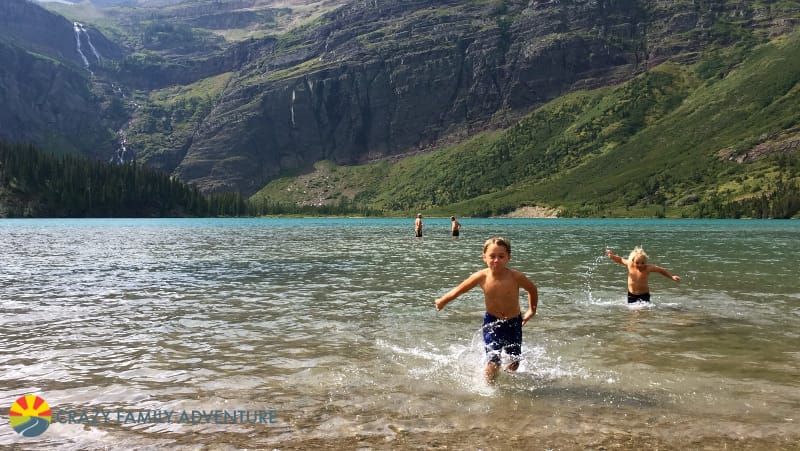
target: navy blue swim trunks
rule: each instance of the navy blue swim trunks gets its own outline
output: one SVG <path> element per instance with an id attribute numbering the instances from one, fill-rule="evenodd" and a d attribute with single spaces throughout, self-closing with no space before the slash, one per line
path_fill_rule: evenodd
<path id="1" fill-rule="evenodd" d="M 499 364 L 501 359 L 501 354 L 504 350 L 515 362 L 520 360 L 522 337 L 522 318 L 521 314 L 516 317 L 508 319 L 498 319 L 486 311 L 482 329 L 486 352 L 490 362 Z"/>
<path id="2" fill-rule="evenodd" d="M 631 303 L 642 302 L 649 303 L 650 301 L 650 293 L 638 294 L 633 294 L 629 292 L 628 293 L 627 297 L 629 305 Z"/>

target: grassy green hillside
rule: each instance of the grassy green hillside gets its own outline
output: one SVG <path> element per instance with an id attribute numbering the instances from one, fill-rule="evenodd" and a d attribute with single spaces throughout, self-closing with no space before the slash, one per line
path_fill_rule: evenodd
<path id="1" fill-rule="evenodd" d="M 505 214 L 522 206 L 535 205 L 559 208 L 562 216 L 664 216 L 677 217 L 756 216 L 783 217 L 797 215 L 797 187 L 800 162 L 800 35 L 796 32 L 765 44 L 740 46 L 712 51 L 693 66 L 664 64 L 622 85 L 594 91 L 576 92 L 544 105 L 510 129 L 483 134 L 465 143 L 394 162 L 383 161 L 357 167 L 337 167 L 330 164 L 318 165 L 315 173 L 283 178 L 268 185 L 253 198 L 313 205 L 353 202 L 391 214 L 408 214 L 419 210 L 429 214 L 476 216 Z"/>

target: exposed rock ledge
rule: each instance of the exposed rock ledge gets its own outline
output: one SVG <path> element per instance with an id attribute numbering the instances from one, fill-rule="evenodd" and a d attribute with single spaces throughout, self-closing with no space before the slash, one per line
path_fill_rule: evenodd
<path id="1" fill-rule="evenodd" d="M 556 208 L 552 208 L 537 206 L 525 206 L 517 209 L 508 214 L 499 216 L 503 218 L 557 218 L 560 212 L 560 210 Z"/>

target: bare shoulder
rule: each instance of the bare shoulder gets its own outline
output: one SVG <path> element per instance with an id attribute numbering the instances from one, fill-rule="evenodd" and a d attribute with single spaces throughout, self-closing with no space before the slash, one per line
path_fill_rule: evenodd
<path id="1" fill-rule="evenodd" d="M 515 269 L 509 268 L 513 276 L 516 280 L 520 282 L 525 281 L 529 281 L 529 279 L 526 274 L 520 271 Z"/>
<path id="2" fill-rule="evenodd" d="M 489 272 L 489 270 L 487 269 L 483 269 L 473 273 L 468 279 L 471 280 L 475 281 L 479 281 L 484 280 Z"/>

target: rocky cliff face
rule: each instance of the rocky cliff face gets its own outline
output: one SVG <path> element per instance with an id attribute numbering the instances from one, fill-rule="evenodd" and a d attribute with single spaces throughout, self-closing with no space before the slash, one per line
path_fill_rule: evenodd
<path id="1" fill-rule="evenodd" d="M 106 129 L 103 111 L 96 97 L 90 90 L 86 75 L 71 67 L 40 56 L 35 56 L 16 47 L 0 43 L 0 87 L 0 139 L 9 142 L 26 142 L 39 144 L 53 151 L 82 153 L 98 158 L 107 158 L 109 149 L 114 146 L 114 136 Z"/>
<path id="2" fill-rule="evenodd" d="M 112 83 L 141 91 L 136 103 L 129 100 L 133 114 L 127 147 L 142 161 L 172 172 L 208 191 L 237 191 L 250 195 L 281 173 L 303 171 L 322 159 L 348 164 L 432 149 L 441 144 L 457 141 L 487 128 L 507 126 L 532 109 L 571 90 L 597 87 L 624 81 L 666 60 L 691 61 L 708 45 L 725 46 L 755 36 L 777 35 L 794 29 L 800 12 L 796 2 L 613 0 L 353 0 L 288 33 L 221 44 L 222 39 L 207 31 L 194 34 L 196 25 L 216 30 L 229 26 L 264 26 L 268 21 L 284 31 L 292 20 L 288 11 L 267 6 L 267 0 L 167 2 L 158 10 L 116 10 L 116 17 L 131 27 L 148 24 L 134 58 L 122 58 L 122 51 L 91 27 L 77 34 L 74 24 L 25 0 L 1 0 L 0 9 L 0 98 L 7 110 L 0 112 L 0 138 L 46 142 L 45 135 L 85 152 L 111 156 L 115 147 L 108 130 L 115 131 L 125 107 L 114 108 Z M 192 83 L 225 73 L 235 74 L 210 108 L 190 121 L 181 118 L 181 133 L 172 133 L 168 107 L 148 118 L 138 102 L 147 102 L 147 91 Z M 344 0 L 313 1 L 287 0 L 281 7 L 304 4 L 318 13 Z M 99 53 L 115 61 L 104 67 L 89 46 L 89 39 Z M 159 125 L 158 132 L 147 132 L 155 127 L 135 127 L 140 119 Z M 163 24 L 169 17 L 178 21 L 177 29 Z M 82 57 L 76 48 L 79 42 L 85 51 Z"/>
<path id="3" fill-rule="evenodd" d="M 73 29 L 73 24 L 62 17 L 49 13 L 42 8 L 26 0 L 5 0 L 0 3 L 0 35 L 7 42 L 53 58 L 60 61 L 72 63 L 79 67 L 83 64 L 76 48 Z"/>
<path id="4" fill-rule="evenodd" d="M 573 89 L 595 87 L 625 80 L 665 60 L 690 60 L 708 43 L 725 44 L 738 37 L 719 24 L 745 34 L 759 27 L 774 32 L 777 15 L 746 2 L 667 2 L 627 0 L 486 2 L 442 1 L 366 1 L 350 2 L 289 42 L 269 43 L 268 54 L 245 65 L 212 112 L 200 126 L 176 171 L 182 179 L 196 181 L 205 191 L 239 191 L 248 195 L 282 172 L 304 170 L 323 158 L 346 164 L 425 149 L 487 127 L 506 125 L 537 106 Z"/>
<path id="5" fill-rule="evenodd" d="M 93 91 L 90 69 L 95 67 L 103 56 L 111 58 L 120 56 L 119 49 L 94 29 L 71 22 L 60 16 L 55 15 L 26 0 L 3 0 L 0 4 L 0 106 L 0 138 L 10 142 L 30 142 L 45 146 L 55 151 L 80 153 L 105 158 L 114 144 L 115 137 L 107 128 L 109 122 L 102 93 Z M 83 57 L 79 51 L 79 42 L 84 51 Z"/>
<path id="6" fill-rule="evenodd" d="M 97 55 L 92 51 L 92 46 L 102 58 L 119 58 L 122 54 L 121 49 L 93 28 L 80 25 L 76 34 L 75 24 L 61 16 L 51 13 L 29 0 L 3 0 L 0 4 L 0 40 L 39 54 L 48 56 L 64 63 L 70 63 L 83 68 L 86 64 L 78 50 L 79 43 L 91 64 L 95 65 L 98 61 Z"/>

